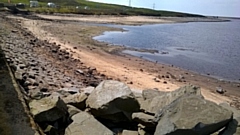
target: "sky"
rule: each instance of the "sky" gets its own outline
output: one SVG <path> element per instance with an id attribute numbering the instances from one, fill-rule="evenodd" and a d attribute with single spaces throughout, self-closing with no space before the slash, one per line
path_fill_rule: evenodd
<path id="1" fill-rule="evenodd" d="M 129 5 L 129 1 L 131 1 L 131 6 L 136 7 L 142 7 L 154 9 L 159 10 L 178 11 L 180 12 L 193 13 L 204 15 L 217 16 L 236 17 L 240 17 L 240 0 L 90 0 L 93 1 L 107 3 L 117 4 L 124 5 Z"/>

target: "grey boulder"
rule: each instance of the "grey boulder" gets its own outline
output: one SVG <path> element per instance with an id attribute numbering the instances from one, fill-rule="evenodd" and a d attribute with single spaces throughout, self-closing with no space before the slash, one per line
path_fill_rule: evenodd
<path id="1" fill-rule="evenodd" d="M 49 97 L 43 98 L 39 100 L 33 100 L 29 103 L 30 111 L 34 118 L 36 122 L 53 122 L 59 119 L 64 117 L 68 114 L 67 111 L 67 107 L 65 103 L 64 103 L 62 99 L 61 99 L 57 96 L 51 96 Z"/>
<path id="2" fill-rule="evenodd" d="M 138 111 L 140 107 L 138 102 L 135 98 L 132 92 L 128 86 L 121 82 L 109 80 L 100 83 L 89 96 L 86 102 L 87 105 L 90 109 L 92 114 L 97 117 L 100 117 L 114 121 L 114 122 L 125 121 L 131 120 L 131 114 L 134 112 Z"/>
<path id="3" fill-rule="evenodd" d="M 143 98 L 146 99 L 140 102 L 141 110 L 142 110 L 148 113 L 155 114 L 161 109 L 167 105 L 168 105 L 175 100 L 184 95 L 197 95 L 202 96 L 200 88 L 195 86 L 189 85 L 180 88 L 174 91 L 168 92 L 161 92 L 156 90 L 144 91 L 143 94 Z"/>
<path id="4" fill-rule="evenodd" d="M 67 127 L 65 131 L 65 135 L 113 135 L 113 132 L 103 125 L 98 121 L 91 115 L 86 112 L 82 112 L 78 113 L 73 116 L 72 117 L 73 122 Z"/>
<path id="5" fill-rule="evenodd" d="M 165 107 L 161 110 L 159 112 L 155 117 L 155 121 L 158 121 L 158 124 L 156 128 L 155 135 L 176 135 L 180 134 L 203 135 L 208 135 L 213 133 L 219 130 L 224 127 L 232 120 L 232 116 L 233 116 L 232 112 L 212 102 L 205 100 L 201 97 L 194 95 L 187 95 L 189 96 L 184 96 L 178 99 L 173 102 L 168 106 Z"/>

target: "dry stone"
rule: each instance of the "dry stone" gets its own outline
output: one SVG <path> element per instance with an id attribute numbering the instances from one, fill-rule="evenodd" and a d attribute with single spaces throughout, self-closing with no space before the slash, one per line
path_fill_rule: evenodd
<path id="1" fill-rule="evenodd" d="M 141 112 L 137 112 L 132 114 L 132 119 L 137 122 L 138 122 L 143 125 L 148 127 L 152 127 L 156 126 L 156 123 L 153 121 L 154 117 L 155 116 L 149 115 Z"/>
<path id="2" fill-rule="evenodd" d="M 95 88 L 90 86 L 89 87 L 83 88 L 79 91 L 82 93 L 85 93 L 86 95 L 90 95 L 91 93 Z"/>
<path id="3" fill-rule="evenodd" d="M 57 120 L 61 118 L 66 116 L 67 114 L 67 107 L 63 100 L 56 96 L 52 96 L 44 98 L 43 98 L 39 100 L 33 100 L 29 103 L 30 111 L 32 114 L 36 122 L 52 122 Z"/>
<path id="4" fill-rule="evenodd" d="M 202 96 L 200 88 L 195 86 L 189 85 L 190 86 L 185 86 L 178 89 L 174 91 L 170 92 L 159 92 L 155 90 L 152 90 L 148 92 L 147 91 L 143 92 L 143 97 L 146 99 L 140 102 L 141 110 L 143 110 L 148 113 L 154 114 L 158 112 L 158 110 L 162 109 L 164 106 L 168 105 L 175 100 L 184 95 L 197 95 Z"/>
<path id="5" fill-rule="evenodd" d="M 121 82 L 108 80 L 100 83 L 89 96 L 86 102 L 88 107 L 91 108 L 91 111 L 94 116 L 101 117 L 107 119 L 112 120 L 116 122 L 123 121 L 131 120 L 131 114 L 138 111 L 140 107 L 139 104 L 128 86 Z"/>
<path id="6" fill-rule="evenodd" d="M 167 92 L 160 91 L 156 89 L 145 89 L 147 90 L 143 90 L 142 95 L 144 99 L 152 99 L 157 96 L 160 96 L 166 93 Z"/>
<path id="7" fill-rule="evenodd" d="M 82 111 L 77 108 L 71 105 L 67 105 L 69 116 L 70 118 L 76 114 L 81 112 Z"/>
<path id="8" fill-rule="evenodd" d="M 198 96 L 194 95 L 187 95 L 189 96 L 185 96 L 181 97 L 173 102 L 168 106 L 164 107 L 155 117 L 158 122 L 157 129 L 156 127 L 155 135 L 176 135 L 181 134 L 202 135 L 208 135 L 213 133 L 219 130 L 224 127 L 232 120 L 232 116 L 233 116 L 232 112 L 212 102 L 205 100 L 202 98 Z"/>
<path id="9" fill-rule="evenodd" d="M 70 95 L 64 98 L 63 97 L 63 101 L 67 104 L 73 105 L 74 106 L 78 108 L 79 109 L 84 110 L 86 107 L 86 101 L 88 97 L 86 94 L 82 93 L 78 93 L 76 94 Z"/>
<path id="10" fill-rule="evenodd" d="M 122 135 L 138 135 L 138 131 L 133 131 L 127 130 L 123 130 Z"/>
<path id="11" fill-rule="evenodd" d="M 78 113 L 73 116 L 72 117 L 73 122 L 67 127 L 65 131 L 65 135 L 113 135 L 113 132 L 103 125 L 98 121 L 91 115 L 86 112 L 82 112 Z"/>

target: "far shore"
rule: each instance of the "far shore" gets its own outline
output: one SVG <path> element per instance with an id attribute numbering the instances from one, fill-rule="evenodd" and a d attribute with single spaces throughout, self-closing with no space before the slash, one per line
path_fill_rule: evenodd
<path id="1" fill-rule="evenodd" d="M 221 22 L 230 21 L 227 19 L 212 17 L 166 17 L 146 16 L 120 16 L 100 15 L 86 15 L 66 14 L 61 14 L 49 15 L 37 14 L 37 16 L 42 18 L 49 19 L 65 21 L 76 21 L 96 23 L 109 23 L 114 24 L 133 25 L 153 24 L 172 23 L 177 23 L 196 22 Z"/>
<path id="2" fill-rule="evenodd" d="M 60 44 L 62 49 L 64 49 L 70 52 L 74 58 L 79 58 L 85 65 L 96 68 L 98 72 L 103 73 L 110 78 L 124 82 L 129 85 L 132 89 L 143 90 L 156 88 L 162 91 L 172 91 L 182 86 L 191 84 L 199 86 L 202 88 L 202 93 L 206 99 L 219 103 L 226 102 L 233 105 L 236 103 L 234 99 L 239 99 L 240 95 L 239 91 L 240 83 L 221 80 L 207 76 L 201 75 L 191 71 L 168 65 L 153 62 L 121 53 L 118 51 L 125 49 L 120 46 L 113 46 L 106 43 L 96 41 L 92 39 L 93 37 L 101 34 L 105 31 L 111 31 L 122 30 L 120 29 L 98 26 L 91 26 L 86 24 L 89 23 L 108 23 L 132 25 L 153 24 L 185 22 L 206 22 L 227 21 L 216 18 L 185 18 L 169 17 L 171 18 L 159 17 L 133 16 L 129 17 L 101 16 L 64 15 L 43 15 L 37 14 L 38 17 L 47 19 L 58 20 L 53 22 L 49 21 L 28 19 L 26 18 L 14 16 L 7 16 L 10 18 L 17 19 L 22 27 L 30 31 L 39 39 L 58 44 Z M 220 94 L 216 92 L 216 87 L 220 86 L 227 92 L 224 94 Z M 85 23 L 73 23 L 71 22 L 85 22 Z"/>

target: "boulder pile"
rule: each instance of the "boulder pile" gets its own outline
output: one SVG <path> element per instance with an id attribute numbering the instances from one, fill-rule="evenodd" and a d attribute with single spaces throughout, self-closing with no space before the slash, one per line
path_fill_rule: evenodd
<path id="1" fill-rule="evenodd" d="M 204 99 L 199 88 L 195 86 L 185 86 L 171 92 L 164 92 L 153 90 L 146 90 L 137 92 L 131 90 L 128 86 L 121 82 L 110 80 L 103 81 L 89 93 L 83 90 L 66 96 L 54 93 L 47 97 L 38 100 L 34 99 L 29 104 L 31 112 L 35 120 L 43 129 L 47 133 L 53 135 L 61 134 L 70 135 L 112 135 L 116 134 L 131 135 L 197 135 L 208 135 L 212 134 L 229 135 L 228 133 L 232 133 L 239 132 L 238 123 L 240 112 L 231 108 L 228 104 L 219 105 Z M 72 97 L 70 101 L 68 97 Z"/>

